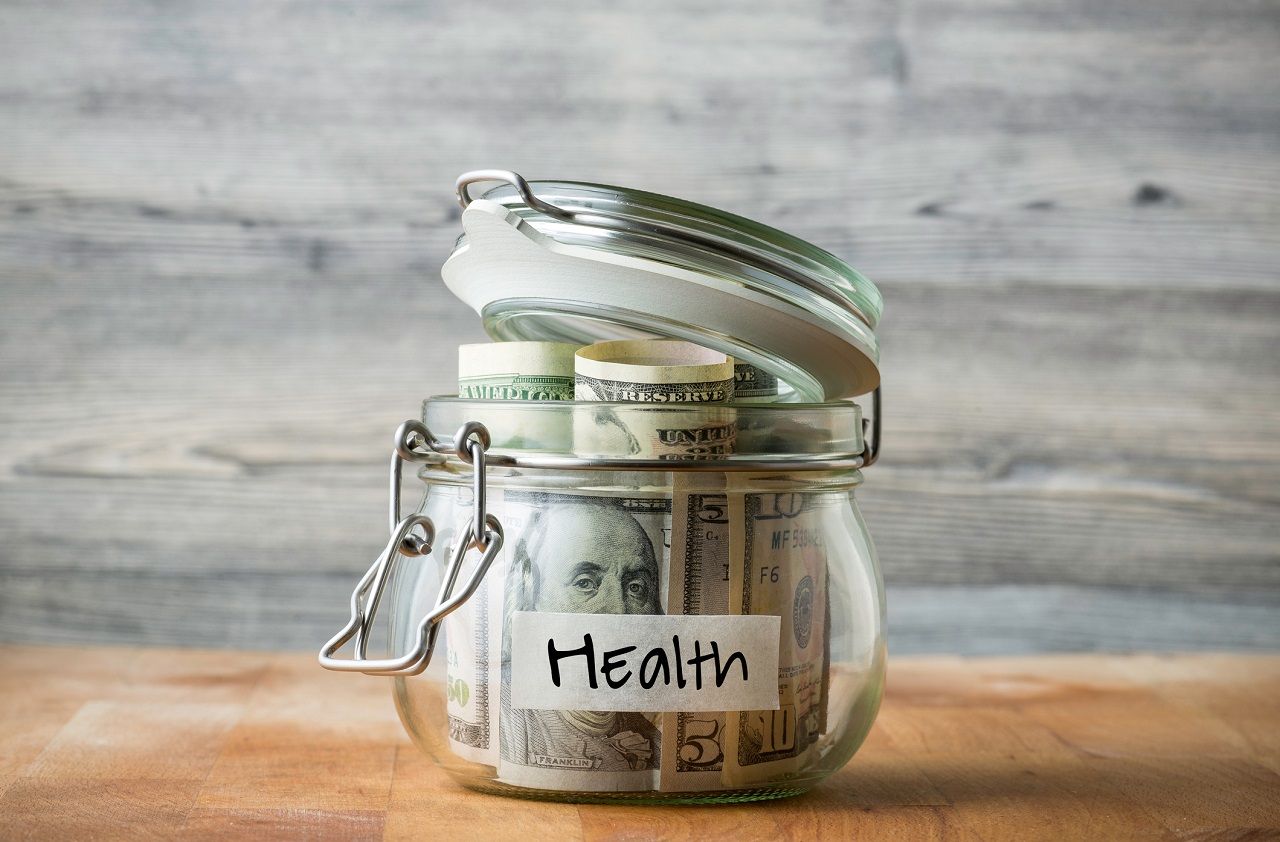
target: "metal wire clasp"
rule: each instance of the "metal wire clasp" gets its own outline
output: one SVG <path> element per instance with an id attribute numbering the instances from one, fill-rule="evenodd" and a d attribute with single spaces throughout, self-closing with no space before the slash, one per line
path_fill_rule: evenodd
<path id="1" fill-rule="evenodd" d="M 498 519 L 486 510 L 486 452 L 490 444 L 489 432 L 480 422 L 469 422 L 460 427 L 451 442 L 437 439 L 424 424 L 410 419 L 397 428 L 390 468 L 390 511 L 391 533 L 389 542 L 358 583 L 351 597 L 349 622 L 320 650 L 319 663 L 327 669 L 376 675 L 417 675 L 427 668 L 434 648 L 441 620 L 472 597 L 503 546 L 503 529 Z M 429 517 L 416 513 L 400 518 L 401 482 L 404 462 L 424 462 L 436 453 L 454 455 L 473 466 L 474 514 L 463 535 L 459 535 L 433 609 L 419 622 L 411 649 L 400 657 L 373 659 L 367 657 L 368 640 L 379 604 L 398 557 L 429 556 L 435 539 L 435 526 Z M 482 556 L 459 591 L 456 587 L 468 551 L 475 548 Z M 335 653 L 354 638 L 354 655 L 351 659 L 335 657 Z"/>

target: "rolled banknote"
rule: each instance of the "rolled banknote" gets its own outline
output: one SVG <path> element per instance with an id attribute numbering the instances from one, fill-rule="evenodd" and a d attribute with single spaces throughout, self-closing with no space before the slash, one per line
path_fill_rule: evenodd
<path id="1" fill-rule="evenodd" d="M 733 408 L 712 408 L 704 405 L 727 403 L 733 396 L 733 359 L 727 355 L 678 340 L 621 340 L 598 343 L 582 349 L 576 355 L 575 394 L 577 401 L 654 404 L 654 409 L 580 406 L 574 412 L 574 451 L 579 455 L 599 457 L 626 457 L 668 460 L 704 459 L 732 452 L 736 431 L 736 416 Z M 688 411 L 672 410 L 672 406 L 691 405 Z"/>
<path id="2" fill-rule="evenodd" d="M 479 400 L 572 400 L 574 396 L 574 355 L 581 346 L 569 343 L 526 341 L 522 342 L 498 342 L 460 345 L 458 351 L 458 397 Z"/>
<path id="3" fill-rule="evenodd" d="M 730 525 L 725 473 L 714 472 L 672 472 L 672 539 L 667 587 L 668 613 L 690 615 L 723 615 L 732 613 L 730 586 Z M 724 778 L 726 724 L 729 714 L 723 711 L 676 711 L 662 714 L 661 791 L 714 791 L 728 787 Z M 680 454 L 682 459 L 718 458 L 732 453 L 736 436 L 736 410 L 703 406 L 694 413 L 677 413 L 688 429 L 678 437 L 662 431 L 653 437 L 660 442 L 683 441 L 696 443 Z M 705 373 L 686 370 L 690 387 Z M 684 358 L 694 358 L 700 349 L 682 350 Z M 736 399 L 736 392 L 724 394 L 722 400 Z M 735 390 L 739 368 L 734 366 Z"/>
<path id="4" fill-rule="evenodd" d="M 670 340 L 604 342 L 578 351 L 574 394 L 581 400 L 663 404 L 648 410 L 638 407 L 579 407 L 575 412 L 575 451 L 675 460 L 718 458 L 732 453 L 736 431 L 736 413 L 732 408 L 715 406 L 733 398 L 735 371 L 731 357 L 685 342 Z M 729 613 L 729 523 L 723 473 L 672 473 L 671 545 L 666 580 L 667 614 L 720 615 Z M 666 712 L 654 718 L 662 730 L 659 787 L 663 791 L 707 791 L 723 789 L 725 712 Z M 686 411 L 672 408 L 677 404 L 700 404 Z"/>
<path id="5" fill-rule="evenodd" d="M 445 618 L 447 710 L 451 747 L 458 756 L 497 767 L 499 763 L 499 687 L 502 671 L 504 581 L 510 553 L 503 551 L 474 597 Z M 491 401 L 552 401 L 572 399 L 575 344 L 531 341 L 471 344 L 459 346 L 458 394 L 462 398 Z M 512 449 L 564 447 L 568 437 L 560 415 L 519 410 L 520 419 L 494 445 Z M 449 496 L 457 522 L 442 528 L 440 538 L 446 558 L 453 550 L 453 542 L 467 539 L 472 503 L 470 488 L 445 489 L 435 496 Z M 502 488 L 489 489 L 488 507 L 499 514 L 509 535 L 518 532 L 529 517 L 528 506 L 504 505 Z"/>
<path id="6" fill-rule="evenodd" d="M 575 365 L 575 396 L 576 400 L 658 403 L 722 403 L 732 399 L 734 380 L 733 359 L 727 355 L 681 340 L 617 340 L 597 343 L 577 351 Z"/>

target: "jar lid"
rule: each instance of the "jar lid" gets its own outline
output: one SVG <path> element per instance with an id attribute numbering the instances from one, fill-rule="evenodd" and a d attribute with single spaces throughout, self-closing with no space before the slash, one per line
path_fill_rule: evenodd
<path id="1" fill-rule="evenodd" d="M 883 300 L 874 285 L 851 267 L 824 250 L 778 230 L 720 210 L 661 195 L 612 186 L 560 181 L 527 181 L 513 172 L 484 170 L 463 174 L 457 182 L 464 231 L 441 272 L 448 288 L 481 315 L 487 333 L 498 340 L 553 340 L 585 344 L 606 339 L 651 336 L 680 338 L 713 348 L 771 373 L 790 386 L 797 401 L 821 401 L 858 396 L 879 386 L 878 349 L 875 332 Z M 471 185 L 494 181 L 503 183 L 472 198 Z"/>

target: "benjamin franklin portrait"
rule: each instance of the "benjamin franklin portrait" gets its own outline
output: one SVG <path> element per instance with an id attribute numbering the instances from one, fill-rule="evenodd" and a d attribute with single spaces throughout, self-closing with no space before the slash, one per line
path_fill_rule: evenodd
<path id="1" fill-rule="evenodd" d="M 507 630 L 514 611 L 600 614 L 661 614 L 659 562 L 653 542 L 641 523 L 614 498 L 584 498 L 582 502 L 562 502 L 538 508 L 515 545 L 506 583 L 504 612 Z M 522 710 L 509 707 L 510 632 L 504 633 L 501 744 L 503 758 L 522 765 L 600 771 L 632 771 L 658 768 L 661 739 L 658 729 L 642 714 L 619 712 Z"/>

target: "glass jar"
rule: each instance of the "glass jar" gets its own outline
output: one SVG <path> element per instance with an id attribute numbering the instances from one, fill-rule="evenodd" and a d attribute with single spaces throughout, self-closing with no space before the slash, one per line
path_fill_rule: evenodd
<path id="1" fill-rule="evenodd" d="M 879 292 L 865 277 L 830 253 L 768 226 L 706 206 L 622 187 L 561 181 L 528 181 L 514 172 L 487 170 L 463 174 L 456 183 L 463 231 L 441 273 L 446 286 L 477 313 L 493 339 L 590 342 L 635 337 L 681 338 L 732 357 L 743 383 L 766 384 L 752 400 L 723 405 L 427 400 L 421 420 L 400 425 L 391 464 L 391 539 L 352 593 L 349 622 L 320 651 L 325 668 L 394 677 L 395 704 L 412 739 L 465 787 L 520 797 L 578 801 L 722 802 L 774 798 L 802 792 L 843 765 L 862 743 L 878 710 L 885 668 L 883 591 L 874 549 L 853 497 L 863 469 L 875 461 L 880 443 Z M 405 462 L 419 464 L 425 493 L 417 511 L 401 516 L 401 476 Z M 865 442 L 862 410 L 844 399 L 873 394 L 873 433 Z M 354 640 L 354 658 L 336 654 Z"/>
<path id="2" fill-rule="evenodd" d="M 438 397 L 424 403 L 424 421 L 431 430 L 467 429 L 468 421 L 482 420 L 490 436 L 484 506 L 502 530 L 501 547 L 472 597 L 440 622 L 434 657 L 421 675 L 395 677 L 394 698 L 401 719 L 416 744 L 467 788 L 521 797 L 579 801 L 728 802 L 782 797 L 806 790 L 845 764 L 861 744 L 878 710 L 885 668 L 883 587 L 874 548 L 854 498 L 863 451 L 861 412 L 855 404 L 747 404 L 693 408 L 568 402 L 483 402 Z M 777 709 L 681 711 L 668 700 L 653 700 L 631 675 L 635 710 L 530 710 L 513 705 L 512 625 L 515 612 L 685 616 L 708 615 L 780 616 Z M 391 651 L 412 649 L 448 578 L 447 564 L 461 544 L 464 561 L 454 580 L 466 580 L 483 558 L 478 548 L 466 553 L 476 515 L 475 468 L 444 447 L 429 449 L 419 476 L 426 488 L 418 513 L 434 524 L 434 551 L 418 564 L 401 563 L 387 578 Z M 628 430 L 686 423 L 690 413 L 708 415 L 734 429 L 733 453 L 711 462 L 652 463 L 623 448 L 604 453 L 598 440 L 583 443 L 583 417 L 595 422 L 602 411 Z"/>

